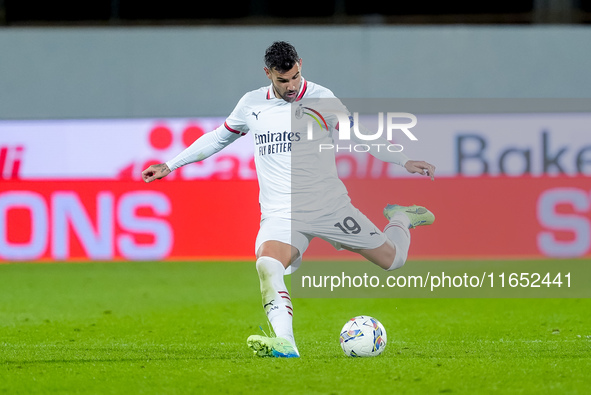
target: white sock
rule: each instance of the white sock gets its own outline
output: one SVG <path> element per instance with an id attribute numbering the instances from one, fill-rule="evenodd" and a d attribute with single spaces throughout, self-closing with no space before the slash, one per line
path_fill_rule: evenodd
<path id="1" fill-rule="evenodd" d="M 410 233 L 409 229 L 410 225 L 410 220 L 404 213 L 396 213 L 391 219 L 389 223 L 384 229 L 384 233 L 394 245 L 396 249 L 396 255 L 391 267 L 387 270 L 394 270 L 402 267 L 405 263 L 407 258 L 410 245 Z"/>
<path id="2" fill-rule="evenodd" d="M 282 263 L 274 258 L 264 256 L 257 259 L 256 266 L 260 281 L 263 306 L 274 331 L 277 337 L 285 338 L 295 346 L 292 323 L 293 317 L 293 309 L 289 293 L 285 285 L 284 278 L 285 269 Z"/>

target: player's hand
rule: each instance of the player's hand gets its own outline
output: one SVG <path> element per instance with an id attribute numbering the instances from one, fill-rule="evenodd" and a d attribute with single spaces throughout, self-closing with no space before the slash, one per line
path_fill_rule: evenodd
<path id="1" fill-rule="evenodd" d="M 417 173 L 423 175 L 430 176 L 431 180 L 434 180 L 435 170 L 435 166 L 427 162 L 423 161 L 418 161 L 408 160 L 404 166 L 408 172 L 413 173 Z"/>
<path id="2" fill-rule="evenodd" d="M 160 164 L 152 165 L 145 169 L 142 173 L 142 177 L 145 182 L 148 183 L 153 181 L 164 177 L 171 173 L 171 171 L 168 166 L 164 163 Z"/>

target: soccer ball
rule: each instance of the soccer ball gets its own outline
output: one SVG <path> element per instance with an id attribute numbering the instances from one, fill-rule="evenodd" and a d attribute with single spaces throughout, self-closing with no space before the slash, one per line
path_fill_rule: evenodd
<path id="1" fill-rule="evenodd" d="M 358 316 L 349 320 L 343 327 L 340 334 L 340 344 L 346 356 L 355 357 L 372 357 L 381 354 L 386 346 L 387 338 L 385 329 L 381 323 L 375 318 L 368 316 Z"/>

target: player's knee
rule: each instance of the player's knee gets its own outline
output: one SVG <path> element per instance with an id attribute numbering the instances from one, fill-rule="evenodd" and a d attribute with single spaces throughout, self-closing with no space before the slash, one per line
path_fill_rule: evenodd
<path id="1" fill-rule="evenodd" d="M 285 270 L 281 262 L 276 259 L 265 256 L 257 258 L 256 266 L 260 281 L 260 288 L 264 305 L 266 305 L 269 301 L 277 298 L 277 292 L 283 292 L 287 293 L 287 289 L 283 278 Z"/>
<path id="2" fill-rule="evenodd" d="M 393 261 L 391 265 L 387 270 L 390 271 L 398 269 L 402 267 L 405 263 L 407 259 L 408 253 L 403 251 L 404 250 L 398 248 L 397 247 L 395 256 Z"/>
<path id="3" fill-rule="evenodd" d="M 276 265 L 273 258 L 262 256 L 257 259 L 256 264 L 256 268 L 258 273 L 261 280 L 269 276 L 272 271 L 272 267 Z"/>

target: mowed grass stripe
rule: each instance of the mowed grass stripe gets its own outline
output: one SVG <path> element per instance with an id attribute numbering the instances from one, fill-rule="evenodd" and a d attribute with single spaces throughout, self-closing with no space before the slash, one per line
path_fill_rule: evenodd
<path id="1" fill-rule="evenodd" d="M 267 328 L 261 305 L 256 271 L 252 262 L 222 262 L 184 263 L 137 262 L 133 263 L 31 264 L 0 265 L 0 393 L 161 394 L 212 393 L 261 393 L 271 391 L 348 394 L 363 391 L 382 393 L 587 393 L 591 360 L 591 302 L 584 299 L 294 299 L 294 327 L 302 358 L 289 360 L 255 358 L 245 344 L 247 336 Z M 386 326 L 389 342 L 384 353 L 377 358 L 357 359 L 344 357 L 338 342 L 338 333 L 347 318 L 362 314 L 374 315 Z"/>

